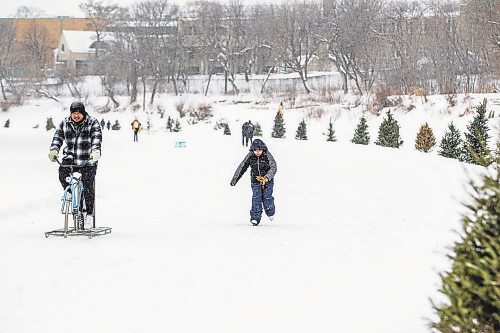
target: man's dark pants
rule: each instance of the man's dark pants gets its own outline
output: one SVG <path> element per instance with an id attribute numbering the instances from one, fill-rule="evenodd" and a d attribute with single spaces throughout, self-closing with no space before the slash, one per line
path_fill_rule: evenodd
<path id="1" fill-rule="evenodd" d="M 73 172 L 78 172 L 82 174 L 82 180 L 84 188 L 84 197 L 86 205 L 86 211 L 88 215 L 93 215 L 94 207 L 95 194 L 94 189 L 94 182 L 96 174 L 97 166 L 85 166 L 83 167 L 77 167 L 73 168 Z M 69 183 L 65 180 L 70 174 L 70 168 L 59 166 L 59 179 L 63 189 L 67 187 Z"/>
<path id="2" fill-rule="evenodd" d="M 244 139 L 244 143 L 245 141 L 244 145 L 248 147 L 249 142 L 251 145 L 253 136 L 246 136 L 245 134 Z"/>

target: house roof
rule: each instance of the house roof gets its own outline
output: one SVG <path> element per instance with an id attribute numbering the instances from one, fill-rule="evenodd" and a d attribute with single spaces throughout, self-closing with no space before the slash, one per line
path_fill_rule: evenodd
<path id="1" fill-rule="evenodd" d="M 97 39 L 95 31 L 81 31 L 67 30 L 63 30 L 62 33 L 66 42 L 66 48 L 72 52 L 82 53 L 86 53 L 91 51 L 90 47 Z"/>

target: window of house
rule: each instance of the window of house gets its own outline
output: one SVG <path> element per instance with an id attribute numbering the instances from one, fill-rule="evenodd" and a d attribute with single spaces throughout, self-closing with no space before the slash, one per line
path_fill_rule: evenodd
<path id="1" fill-rule="evenodd" d="M 61 46 L 61 51 L 64 52 L 65 50 L 65 46 L 63 43 Z"/>
<path id="2" fill-rule="evenodd" d="M 196 52 L 195 48 L 188 48 L 187 51 L 187 55 L 188 59 L 194 59 L 195 57 L 195 52 Z"/>
<path id="3" fill-rule="evenodd" d="M 84 60 L 76 60 L 75 63 L 75 67 L 78 71 L 80 69 L 84 69 L 88 68 L 88 62 Z"/>
<path id="4" fill-rule="evenodd" d="M 195 66 L 191 67 L 188 67 L 186 71 L 188 75 L 199 75 L 200 73 L 200 68 Z"/>

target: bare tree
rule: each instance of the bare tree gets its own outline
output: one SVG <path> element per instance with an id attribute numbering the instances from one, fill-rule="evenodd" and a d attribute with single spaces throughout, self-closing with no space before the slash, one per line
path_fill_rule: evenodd
<path id="1" fill-rule="evenodd" d="M 321 22 L 321 11 L 318 4 L 305 2 L 286 3 L 280 6 L 277 10 L 277 16 L 275 22 L 275 31 L 281 31 L 281 37 L 274 43 L 274 47 L 286 69 L 290 69 L 299 74 L 304 87 L 307 93 L 311 91 L 307 84 L 308 74 L 308 67 L 311 60 L 316 57 L 321 41 L 319 37 Z"/>
<path id="2" fill-rule="evenodd" d="M 138 49 L 139 61 L 147 71 L 148 76 L 152 77 L 153 82 L 151 90 L 150 104 L 153 103 L 159 84 L 166 79 L 172 79 L 176 91 L 176 78 L 177 52 L 175 47 L 175 43 L 177 31 L 176 20 L 178 12 L 178 7 L 165 0 L 158 0 L 154 1 L 147 1 L 136 4 L 133 10 L 133 16 L 135 23 L 135 33 L 138 40 Z M 145 82 L 146 78 L 143 74 L 143 87 L 146 87 Z"/>
<path id="3" fill-rule="evenodd" d="M 94 45 L 95 54 L 94 59 L 94 70 L 99 74 L 102 85 L 108 96 L 114 104 L 115 108 L 119 106 L 119 102 L 115 98 L 114 85 L 119 76 L 115 71 L 120 69 L 117 58 L 108 55 L 101 56 L 101 53 L 106 53 L 110 51 L 106 49 L 108 47 L 104 41 L 106 36 L 109 32 L 109 27 L 115 23 L 120 21 L 126 16 L 126 10 L 116 4 L 104 4 L 104 2 L 96 0 L 89 0 L 85 3 L 81 3 L 80 7 L 86 14 L 90 21 L 90 26 L 96 34 L 96 41 Z"/>
<path id="4" fill-rule="evenodd" d="M 26 59 L 25 65 L 29 70 L 29 75 L 39 80 L 45 74 L 43 70 L 44 70 L 49 60 L 52 56 L 52 50 L 50 46 L 53 42 L 50 38 L 48 30 L 45 26 L 40 24 L 36 20 L 32 20 L 28 28 L 26 33 L 24 47 L 28 56 Z"/>
<path id="5" fill-rule="evenodd" d="M 500 74 L 500 61 L 497 60 L 500 58 L 500 2 L 496 0 L 466 0 L 461 6 L 461 13 L 465 19 L 461 23 L 466 26 L 476 49 L 488 66 L 490 70 L 494 71 L 495 73 Z"/>
<path id="6" fill-rule="evenodd" d="M 223 70 L 225 77 L 225 94 L 229 91 L 226 83 L 230 83 L 235 93 L 239 93 L 239 89 L 235 82 L 235 75 L 243 69 L 244 72 L 245 65 L 241 60 L 248 55 L 250 49 L 246 47 L 246 40 L 245 31 L 248 23 L 242 2 L 238 0 L 234 0 L 226 6 L 216 3 L 210 3 L 206 2 L 198 3 L 194 9 L 195 15 L 199 23 L 195 25 L 196 33 L 203 48 L 203 52 L 209 78 L 205 94 L 207 94 L 211 77 L 217 70 Z"/>
<path id="7" fill-rule="evenodd" d="M 15 35 L 15 27 L 13 19 L 7 19 L 5 20 L 0 20 L 0 85 L 3 99 L 7 101 L 7 97 L 5 89 L 4 82 L 10 85 L 15 60 L 13 56 L 13 47 Z"/>
<path id="8" fill-rule="evenodd" d="M 379 64 L 376 59 L 380 56 L 380 45 L 374 39 L 379 21 L 382 5 L 382 1 L 378 0 L 341 0 L 336 5 L 335 9 L 330 12 L 326 17 L 326 21 L 325 26 L 327 29 L 323 39 L 327 43 L 328 53 L 328 57 L 336 67 L 343 78 L 343 89 L 346 94 L 348 91 L 348 79 L 354 80 L 358 91 L 362 94 L 370 89 L 374 81 L 378 74 Z"/>
<path id="9" fill-rule="evenodd" d="M 273 30 L 274 24 L 274 6 L 266 6 L 258 5 L 252 7 L 249 13 L 249 25 L 247 34 L 248 46 L 250 49 L 250 53 L 247 64 L 247 68 L 245 72 L 248 81 L 248 74 L 253 72 L 258 73 L 267 73 L 266 78 L 265 78 L 261 87 L 261 93 L 263 92 L 266 84 L 270 76 L 276 69 L 280 63 L 273 47 L 273 42 L 276 38 L 276 34 Z"/>
<path id="10" fill-rule="evenodd" d="M 382 11 L 382 22 L 374 28 L 374 33 L 376 38 L 376 42 L 380 44 L 383 50 L 382 51 L 381 59 L 386 70 L 381 74 L 384 83 L 392 90 L 406 95 L 414 86 L 423 86 L 428 78 L 429 67 L 431 66 L 427 49 L 428 39 L 425 34 L 426 25 L 424 20 L 426 8 L 422 3 L 414 2 L 393 2 L 386 5 Z"/>

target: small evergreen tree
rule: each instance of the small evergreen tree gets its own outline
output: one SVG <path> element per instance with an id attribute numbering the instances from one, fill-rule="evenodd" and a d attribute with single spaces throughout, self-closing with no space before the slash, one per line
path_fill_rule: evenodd
<path id="1" fill-rule="evenodd" d="M 297 129 L 295 139 L 300 140 L 307 140 L 307 128 L 306 124 L 304 120 L 302 120 L 299 124 L 299 125 Z"/>
<path id="2" fill-rule="evenodd" d="M 283 117 L 278 113 L 277 112 L 274 121 L 274 125 L 273 130 L 271 136 L 275 138 L 284 138 L 285 136 L 286 131 Z"/>
<path id="3" fill-rule="evenodd" d="M 336 142 L 337 140 L 335 134 L 335 130 L 333 128 L 333 124 L 330 117 L 330 119 L 329 126 L 326 134 L 328 143 L 329 142 Z"/>
<path id="4" fill-rule="evenodd" d="M 368 125 L 365 117 L 362 117 L 355 130 L 354 135 L 351 141 L 352 143 L 359 144 L 368 145 L 370 140 L 370 137 L 368 131 Z"/>
<path id="5" fill-rule="evenodd" d="M 56 128 L 53 122 L 53 121 L 52 117 L 48 117 L 50 118 L 47 118 L 46 129 L 48 131 L 52 129 L 55 129 Z"/>
<path id="6" fill-rule="evenodd" d="M 469 163 L 473 163 L 477 164 L 477 160 L 473 155 L 482 156 L 487 156 L 487 147 L 489 138 L 488 129 L 489 131 L 486 115 L 486 105 L 487 101 L 485 98 L 482 103 L 476 108 L 477 114 L 473 119 L 467 126 L 467 132 L 465 133 L 464 150 L 464 160 Z"/>
<path id="7" fill-rule="evenodd" d="M 450 158 L 454 158 L 462 161 L 464 155 L 463 146 L 463 142 L 461 138 L 461 135 L 459 131 L 453 124 L 453 122 L 451 122 L 448 127 L 448 131 L 446 131 L 440 143 L 440 149 L 438 152 L 438 154 L 444 157 Z"/>
<path id="8" fill-rule="evenodd" d="M 174 123 L 173 119 L 169 116 L 167 120 L 166 129 L 171 132 L 173 131 L 173 127 Z"/>
<path id="9" fill-rule="evenodd" d="M 254 136 L 262 137 L 262 132 L 261 125 L 258 123 L 255 124 L 254 132 Z"/>
<path id="10" fill-rule="evenodd" d="M 111 129 L 114 130 L 120 130 L 121 126 L 118 121 L 117 119 L 113 125 L 112 125 Z"/>
<path id="11" fill-rule="evenodd" d="M 400 138 L 399 131 L 399 126 L 398 121 L 394 119 L 389 110 L 387 113 L 387 118 L 384 119 L 379 128 L 378 139 L 375 144 L 386 147 L 399 148 L 403 144 L 403 140 Z"/>
<path id="12" fill-rule="evenodd" d="M 182 128 L 181 127 L 180 123 L 178 119 L 176 119 L 175 123 L 175 127 L 173 129 L 174 132 L 180 132 Z"/>
<path id="13" fill-rule="evenodd" d="M 224 130 L 223 134 L 226 135 L 231 135 L 231 133 L 229 125 L 226 122 L 224 126 Z"/>
<path id="14" fill-rule="evenodd" d="M 431 127 L 426 123 L 421 126 L 416 138 L 415 143 L 415 148 L 419 151 L 426 152 L 426 153 L 432 150 L 436 145 L 436 140 Z"/>
<path id="15" fill-rule="evenodd" d="M 7 120 L 4 125 L 4 128 L 9 128 L 10 126 L 10 119 L 7 119 Z"/>
<path id="16" fill-rule="evenodd" d="M 500 153 L 500 141 L 497 145 L 496 157 L 492 154 L 486 155 L 487 159 L 497 165 L 489 171 L 483 174 L 481 184 L 474 184 L 471 180 L 472 194 L 472 202 L 466 205 L 468 212 L 462 216 L 462 230 L 459 241 L 454 244 L 450 258 L 452 262 L 451 270 L 441 275 L 442 286 L 440 291 L 447 299 L 446 303 L 437 305 L 432 301 L 432 305 L 439 317 L 437 321 L 430 323 L 432 327 L 444 333 L 470 332 L 485 333 L 493 333 L 500 332 L 500 318 L 499 303 L 500 287 L 498 283 L 500 279 L 500 204 Z M 484 164 L 479 159 L 476 164 Z"/>

